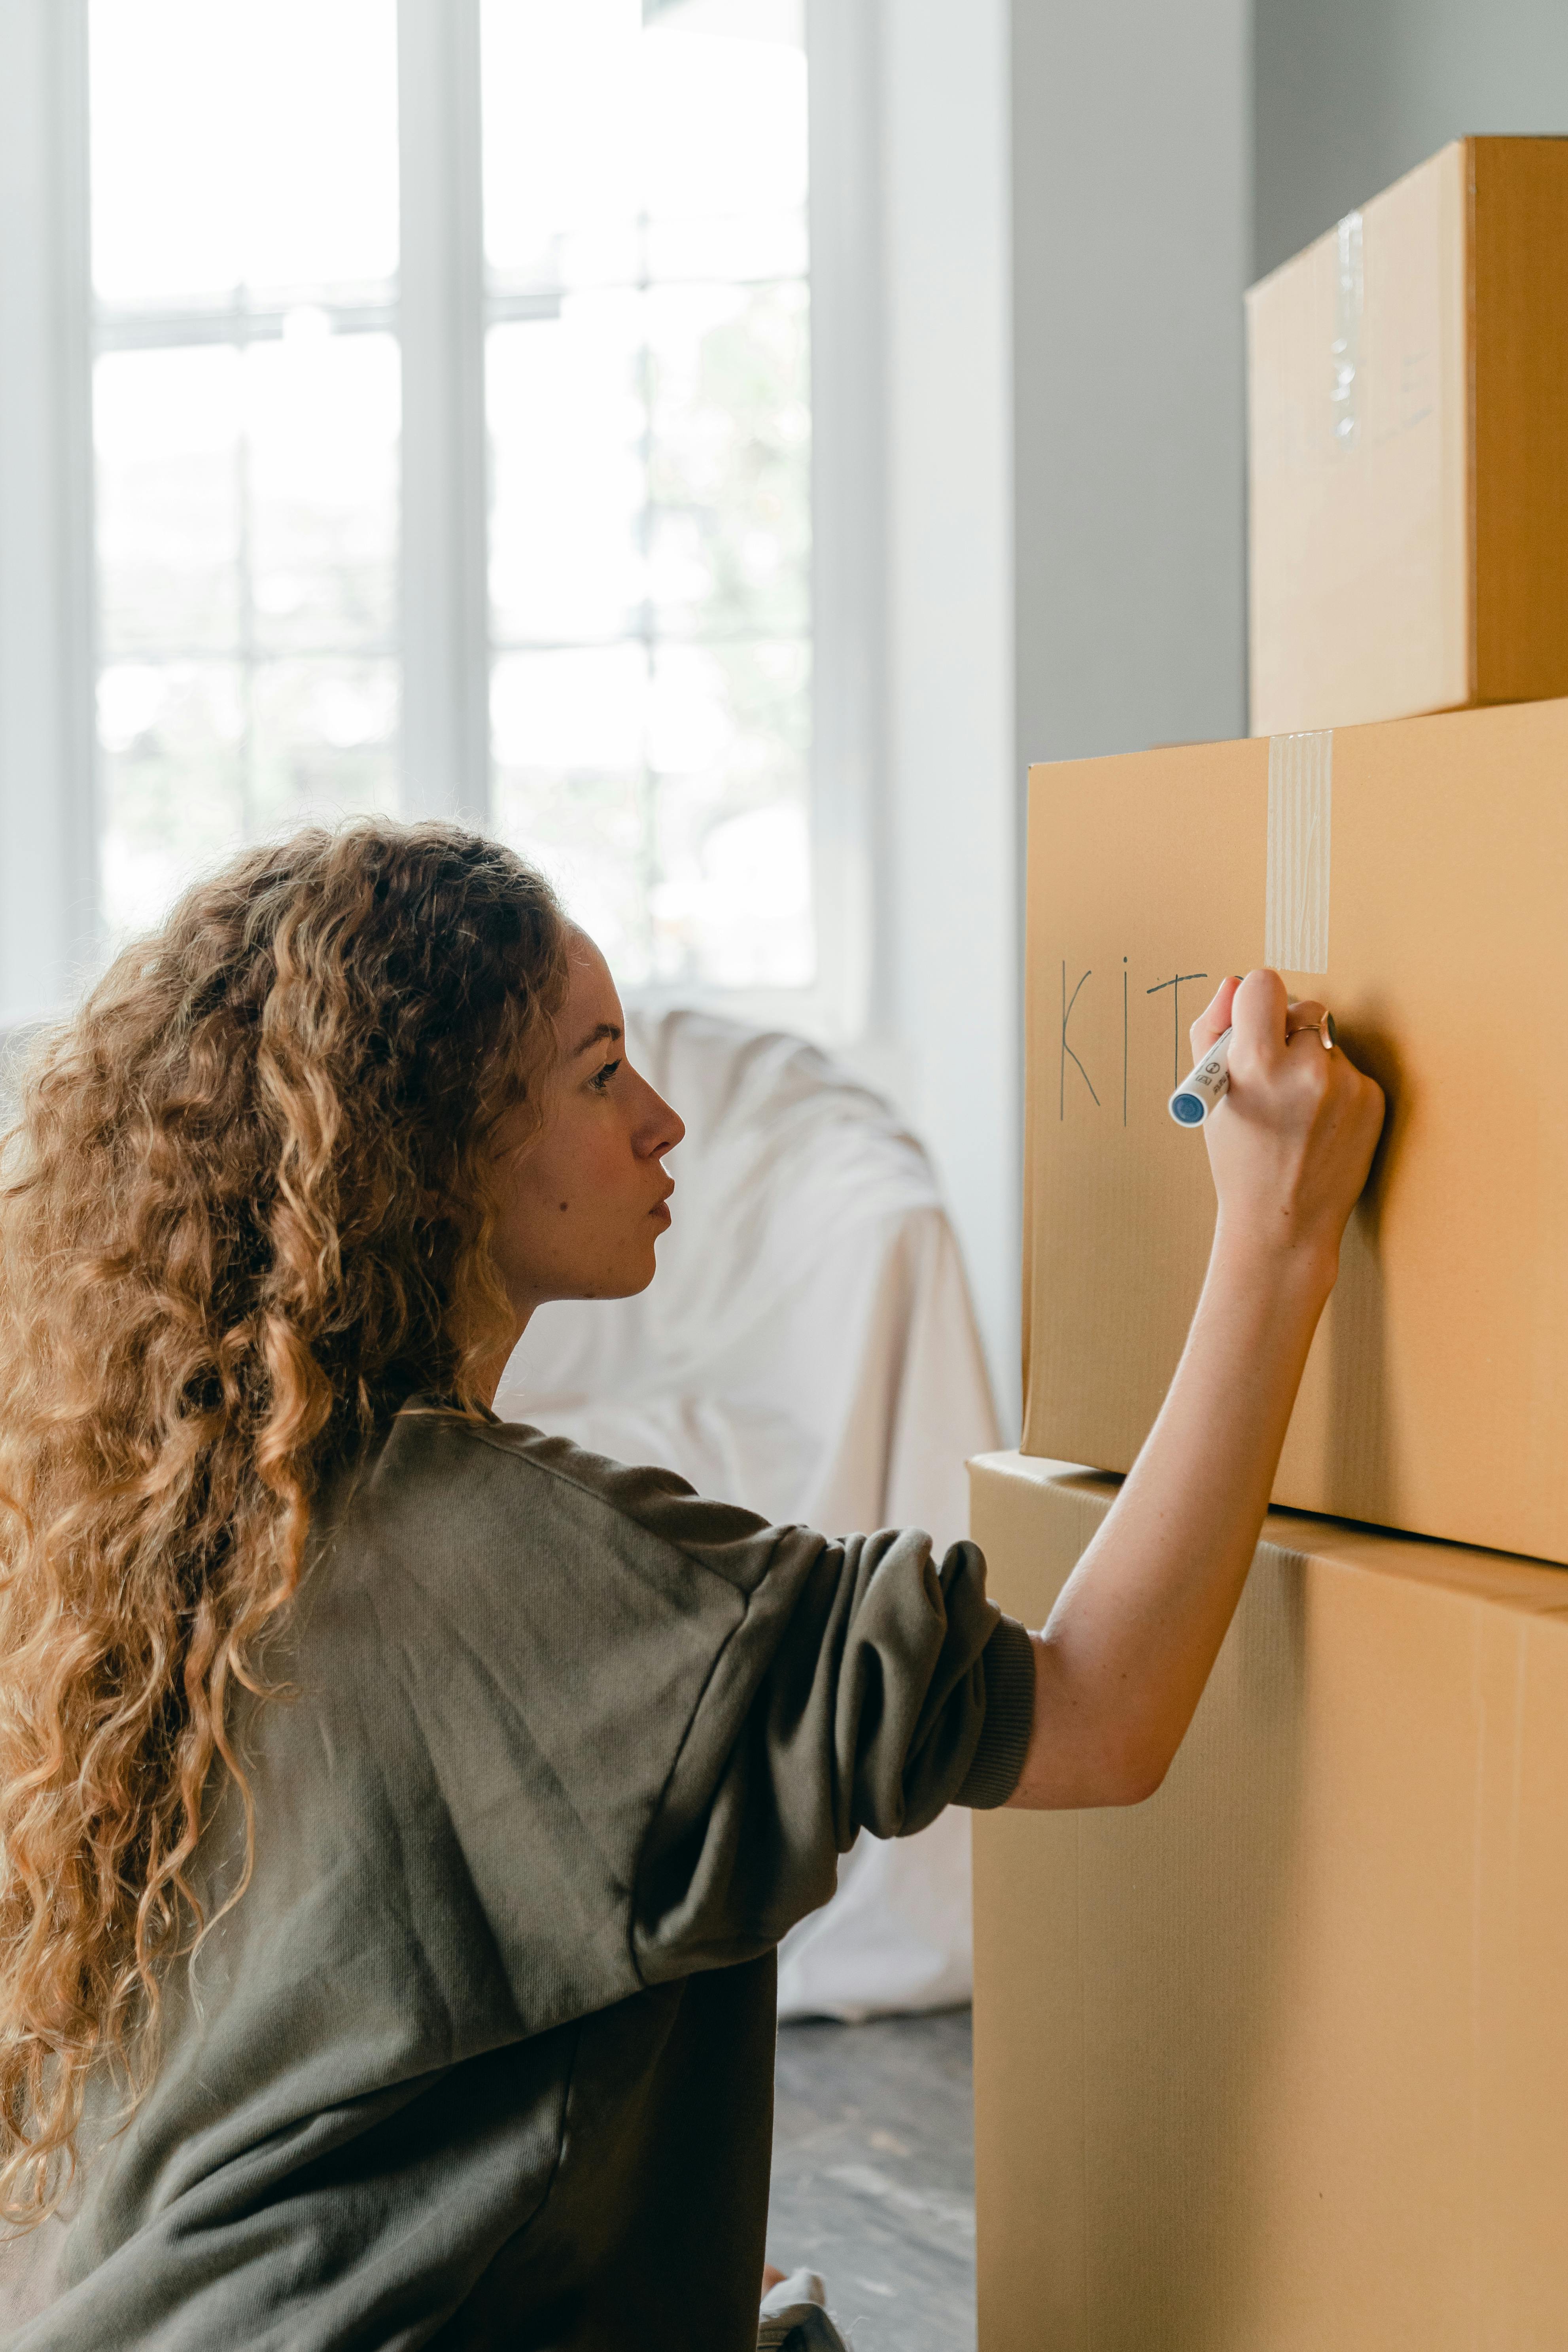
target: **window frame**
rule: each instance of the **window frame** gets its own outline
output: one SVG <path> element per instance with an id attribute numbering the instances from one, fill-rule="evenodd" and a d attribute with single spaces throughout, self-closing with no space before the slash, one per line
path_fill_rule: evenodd
<path id="1" fill-rule="evenodd" d="M 35 1020 L 58 1011 L 100 961 L 97 877 L 96 593 L 93 535 L 88 152 L 87 0 L 0 0 L 0 1025 Z"/>
<path id="2" fill-rule="evenodd" d="M 107 950 L 100 902 L 88 96 L 88 0 L 0 0 L 0 1024 L 59 1010 Z M 726 1016 L 847 1044 L 865 1033 L 875 992 L 883 700 L 879 246 L 875 0 L 807 0 L 812 453 L 810 819 L 817 971 L 807 988 L 767 990 L 656 982 L 626 992 L 638 1004 L 697 1003 Z M 400 576 L 401 812 L 488 826 L 490 813 L 489 636 L 479 0 L 397 0 L 401 242 L 396 316 L 403 385 Z"/>

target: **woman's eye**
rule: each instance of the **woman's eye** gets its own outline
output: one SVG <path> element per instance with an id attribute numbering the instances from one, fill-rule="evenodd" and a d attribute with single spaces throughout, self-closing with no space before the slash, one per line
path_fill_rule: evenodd
<path id="1" fill-rule="evenodd" d="M 608 1083 L 621 1066 L 619 1059 L 605 1063 L 595 1075 L 590 1083 L 595 1090 L 603 1092 L 606 1089 Z"/>

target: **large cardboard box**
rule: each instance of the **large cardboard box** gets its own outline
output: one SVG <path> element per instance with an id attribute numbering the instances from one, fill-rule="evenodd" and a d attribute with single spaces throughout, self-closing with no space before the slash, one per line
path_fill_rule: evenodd
<path id="1" fill-rule="evenodd" d="M 1532 1564 L 1279 1514 L 1269 1520 L 1240 1609 L 1193 1727 L 1162 1790 L 1143 1807 L 1098 1812 L 975 1816 L 974 2032 L 980 2352 L 1561 2352 L 1568 2326 L 1568 1573 Z M 1113 1484 L 1015 1454 L 973 1465 L 973 1524 L 1002 1603 L 1037 1624 L 1114 1496 Z"/>
<path id="2" fill-rule="evenodd" d="M 1450 145 L 1250 290 L 1248 299 L 1252 730 L 1266 734 L 1568 693 L 1568 139 L 1477 137 Z"/>
<path id="3" fill-rule="evenodd" d="M 1126 1471 L 1159 1408 L 1200 1289 L 1213 1227 L 1213 1191 L 1201 1132 L 1178 1129 L 1165 1105 L 1188 1060 L 1186 1029 L 1221 977 L 1267 961 L 1334 1009 L 1347 1049 L 1386 1087 L 1392 1110 L 1369 1190 L 1345 1236 L 1340 1280 L 1313 1347 L 1274 1493 L 1279 1504 L 1568 1561 L 1568 702 L 1555 701 L 1302 736 L 1037 767 L 1031 772 L 1028 873 L 1025 1452 Z"/>

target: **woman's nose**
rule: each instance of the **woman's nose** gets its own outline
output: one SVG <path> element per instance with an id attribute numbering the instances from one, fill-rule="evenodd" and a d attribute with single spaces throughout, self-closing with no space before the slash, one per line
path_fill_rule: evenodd
<path id="1" fill-rule="evenodd" d="M 686 1132 L 685 1124 L 674 1108 L 645 1079 L 640 1081 L 647 1097 L 638 1124 L 638 1147 L 646 1156 L 659 1158 L 680 1143 Z"/>
<path id="2" fill-rule="evenodd" d="M 656 1156 L 661 1156 L 681 1143 L 686 1132 L 685 1124 L 674 1108 L 660 1097 L 657 1097 L 660 1115 L 661 1140 L 656 1145 Z"/>

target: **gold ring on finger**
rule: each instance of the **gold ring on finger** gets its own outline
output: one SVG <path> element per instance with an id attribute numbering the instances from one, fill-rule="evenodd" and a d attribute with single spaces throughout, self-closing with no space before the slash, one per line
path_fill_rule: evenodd
<path id="1" fill-rule="evenodd" d="M 1337 1044 L 1337 1028 L 1331 1012 L 1326 1011 L 1318 1021 L 1300 1023 L 1293 1027 L 1287 1022 L 1287 1043 L 1293 1035 L 1315 1033 L 1325 1051 L 1332 1051 Z"/>

